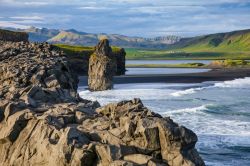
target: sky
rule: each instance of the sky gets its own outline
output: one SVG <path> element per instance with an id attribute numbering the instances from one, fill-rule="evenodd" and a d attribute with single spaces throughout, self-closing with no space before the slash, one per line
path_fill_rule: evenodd
<path id="1" fill-rule="evenodd" d="M 0 0 L 0 27 L 9 27 L 26 28 L 30 26 L 60 29 L 74 29 L 85 32 L 94 33 L 98 33 L 121 34 L 131 36 L 151 37 L 171 35 L 176 35 L 186 37 L 221 32 L 225 32 L 244 29 L 250 29 L 250 0 L 91 0 L 39 0 L 35 1 L 27 0 Z"/>

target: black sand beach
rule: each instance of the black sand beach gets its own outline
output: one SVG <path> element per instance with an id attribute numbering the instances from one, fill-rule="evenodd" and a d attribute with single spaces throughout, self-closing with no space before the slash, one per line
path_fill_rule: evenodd
<path id="1" fill-rule="evenodd" d="M 215 69 L 208 72 L 197 73 L 183 74 L 169 74 L 149 75 L 142 75 L 116 76 L 114 79 L 114 83 L 117 84 L 138 83 L 198 83 L 208 81 L 221 81 L 232 80 L 238 78 L 250 77 L 250 69 Z M 86 86 L 87 84 L 87 76 L 80 76 L 79 79 L 79 85 L 82 86 Z"/>

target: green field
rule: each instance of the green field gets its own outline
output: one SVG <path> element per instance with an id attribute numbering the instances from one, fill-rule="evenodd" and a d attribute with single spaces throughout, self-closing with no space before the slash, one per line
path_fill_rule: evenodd
<path id="1" fill-rule="evenodd" d="M 94 51 L 94 47 L 84 46 L 73 45 L 59 44 L 55 44 L 53 45 L 61 49 L 68 55 L 73 55 L 81 53 L 79 54 L 83 56 L 85 55 L 89 55 L 85 53 L 93 53 Z M 119 47 L 113 46 L 111 47 L 113 52 L 117 52 L 120 51 L 121 48 Z"/>
<path id="2" fill-rule="evenodd" d="M 181 64 L 130 64 L 126 65 L 126 67 L 131 68 L 207 68 L 207 65 L 200 63 L 185 63 Z"/>
<path id="3" fill-rule="evenodd" d="M 250 59 L 250 51 L 237 51 L 219 52 L 212 51 L 208 52 L 204 51 L 197 51 L 171 50 L 145 50 L 130 48 L 126 48 L 128 49 L 125 49 L 127 54 L 126 59 L 151 60 L 158 60 L 156 59 L 163 60 L 178 60 L 187 59 L 206 60 L 214 60 L 233 59 Z"/>
<path id="4" fill-rule="evenodd" d="M 131 48 L 126 48 L 127 55 L 127 59 L 186 59 L 213 59 L 217 60 L 224 59 L 250 59 L 250 30 L 241 30 L 243 31 L 238 31 L 226 33 L 221 33 L 208 35 L 189 38 L 184 39 L 177 43 L 168 47 L 168 49 L 162 50 L 147 50 Z"/>
<path id="5" fill-rule="evenodd" d="M 211 62 L 211 63 L 207 65 L 202 63 L 192 63 L 174 64 L 127 64 L 126 67 L 129 68 L 250 68 L 250 63 L 249 61 L 241 60 L 234 60 L 229 59 L 225 60 L 215 60 Z"/>

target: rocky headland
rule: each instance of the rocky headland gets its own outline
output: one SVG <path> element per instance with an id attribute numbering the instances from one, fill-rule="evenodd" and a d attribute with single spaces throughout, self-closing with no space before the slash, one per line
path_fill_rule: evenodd
<path id="1" fill-rule="evenodd" d="M 186 166 L 203 166 L 204 164 L 195 147 L 197 140 L 196 134 L 183 126 L 180 126 L 168 117 L 164 117 L 153 112 L 144 106 L 140 99 L 135 99 L 107 105 L 101 107 L 97 101 L 91 101 L 80 98 L 77 92 L 78 79 L 69 66 L 67 59 L 60 50 L 46 43 L 11 42 L 1 41 L 0 46 L 0 131 L 0 165 L 13 166 L 65 166 L 74 165 L 92 166 L 96 165 L 105 166 L 141 165 L 156 166 L 164 165 L 177 166 L 185 165 Z"/>

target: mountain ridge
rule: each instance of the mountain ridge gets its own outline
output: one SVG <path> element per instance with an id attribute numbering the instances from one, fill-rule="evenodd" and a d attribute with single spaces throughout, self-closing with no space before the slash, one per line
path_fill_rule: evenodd
<path id="1" fill-rule="evenodd" d="M 73 29 L 64 30 L 43 28 L 30 27 L 29 29 L 25 29 L 5 28 L 5 29 L 17 31 L 25 32 L 29 34 L 29 40 L 35 42 L 48 42 L 54 44 L 78 45 L 85 46 L 94 46 L 100 39 L 105 38 L 109 38 L 111 45 L 126 48 L 146 49 L 153 50 L 157 49 L 164 50 L 168 50 L 188 52 L 210 52 L 245 51 L 250 51 L 250 29 L 239 30 L 228 32 L 219 33 L 203 35 L 198 36 L 194 37 L 182 38 L 178 36 L 171 35 L 167 36 L 162 36 L 151 38 L 135 37 L 125 36 L 127 35 L 99 33 L 98 34 L 83 32 Z"/>
<path id="2" fill-rule="evenodd" d="M 180 49 L 186 51 L 250 51 L 250 29 L 243 29 L 245 30 L 240 30 L 222 33 L 218 33 L 199 36 L 195 37 L 187 38 L 183 38 L 179 41 L 170 46 L 169 49 Z"/>
<path id="3" fill-rule="evenodd" d="M 26 29 L 4 28 L 6 29 L 14 31 L 25 32 L 29 34 L 29 40 L 33 42 L 48 42 L 54 44 L 61 44 L 78 45 L 91 46 L 95 46 L 101 38 L 108 38 L 111 44 L 117 46 L 127 48 L 147 48 L 149 49 L 156 48 L 160 49 L 165 48 L 170 44 L 172 44 L 178 42 L 181 38 L 182 37 L 172 35 L 166 36 L 161 36 L 153 38 L 133 37 L 117 34 L 111 34 L 101 33 L 97 34 L 78 31 L 74 29 L 63 30 L 55 29 L 42 28 L 31 27 L 27 29 Z"/>

